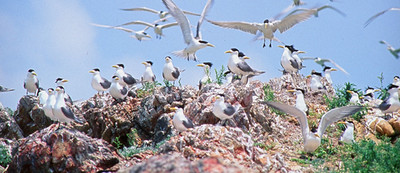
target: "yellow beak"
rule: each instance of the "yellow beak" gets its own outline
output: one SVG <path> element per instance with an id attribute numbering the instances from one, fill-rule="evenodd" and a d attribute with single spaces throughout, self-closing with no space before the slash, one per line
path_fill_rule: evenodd
<path id="1" fill-rule="evenodd" d="M 278 45 L 278 47 L 283 48 L 284 48 L 286 47 L 282 45 Z"/>
<path id="2" fill-rule="evenodd" d="M 116 68 L 120 67 L 118 65 L 113 65 L 112 67 Z"/>
<path id="3" fill-rule="evenodd" d="M 195 66 L 204 67 L 204 64 L 198 64 Z"/>
<path id="4" fill-rule="evenodd" d="M 297 90 L 286 90 L 289 92 L 295 92 Z"/>
<path id="5" fill-rule="evenodd" d="M 338 124 L 346 124 L 346 122 L 338 122 Z"/>
<path id="6" fill-rule="evenodd" d="M 252 59 L 250 57 L 244 56 L 243 59 Z"/>
<path id="7" fill-rule="evenodd" d="M 337 69 L 332 68 L 331 71 L 337 71 Z"/>
<path id="8" fill-rule="evenodd" d="M 35 72 L 32 72 L 32 75 L 38 76 L 37 75 Z"/>
<path id="9" fill-rule="evenodd" d="M 304 51 L 298 51 L 298 53 L 307 53 Z"/>
<path id="10" fill-rule="evenodd" d="M 60 91 L 60 89 L 58 88 L 56 88 L 56 91 Z"/>
<path id="11" fill-rule="evenodd" d="M 345 91 L 351 94 L 354 92 L 350 90 Z"/>
<path id="12" fill-rule="evenodd" d="M 95 71 L 94 70 L 90 70 L 89 73 L 95 73 Z"/>
<path id="13" fill-rule="evenodd" d="M 67 81 L 69 80 L 66 79 L 62 80 L 62 82 L 69 82 Z"/>
<path id="14" fill-rule="evenodd" d="M 145 62 L 142 62 L 142 64 L 147 65 L 149 63 Z"/>
<path id="15" fill-rule="evenodd" d="M 223 53 L 232 53 L 232 51 L 230 50 L 228 50 Z"/>
<path id="16" fill-rule="evenodd" d="M 169 109 L 172 111 L 175 111 L 179 108 L 175 107 L 170 107 Z"/>
<path id="17" fill-rule="evenodd" d="M 214 47 L 215 47 L 213 44 L 207 43 L 207 46 Z"/>

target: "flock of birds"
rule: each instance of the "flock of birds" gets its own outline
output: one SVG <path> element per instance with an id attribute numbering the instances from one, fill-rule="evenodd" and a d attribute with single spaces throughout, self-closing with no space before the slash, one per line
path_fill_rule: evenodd
<path id="1" fill-rule="evenodd" d="M 272 19 L 267 19 L 260 23 L 229 21 L 213 21 L 205 18 L 215 0 L 208 0 L 201 14 L 182 10 L 171 0 L 161 0 L 169 11 L 158 11 L 146 7 L 121 9 L 127 11 L 146 11 L 158 14 L 160 19 L 152 23 L 141 21 L 135 21 L 116 26 L 92 24 L 96 26 L 117 29 L 132 33 L 132 36 L 140 41 L 152 37 L 145 32 L 149 27 L 153 28 L 157 38 L 163 37 L 162 30 L 174 26 L 180 26 L 184 40 L 187 45 L 185 49 L 173 52 L 174 55 L 191 60 L 197 61 L 196 51 L 208 47 L 215 47 L 212 44 L 202 39 L 200 28 L 204 20 L 220 27 L 240 30 L 256 35 L 257 39 L 263 39 L 265 44 L 268 39 L 270 48 L 272 40 L 282 42 L 273 36 L 277 29 L 282 33 L 295 25 L 308 19 L 313 15 L 318 16 L 318 11 L 329 8 L 343 15 L 343 13 L 331 6 L 324 6 L 312 9 L 303 9 L 299 8 L 289 14 L 281 20 L 276 20 L 282 15 L 294 7 L 303 4 L 298 0 L 294 0 L 293 4 Z M 306 152 L 313 152 L 320 145 L 322 136 L 329 125 L 359 111 L 363 106 L 353 105 L 332 109 L 322 116 L 319 126 L 317 131 L 310 131 L 307 119 L 308 108 L 304 100 L 305 89 L 298 88 L 290 91 L 296 94 L 296 105 L 293 106 L 275 102 L 264 102 L 269 106 L 280 110 L 297 118 L 301 126 L 304 142 L 304 148 Z M 72 100 L 67 93 L 63 85 L 68 80 L 61 78 L 56 79 L 56 89 L 50 88 L 47 91 L 39 87 L 39 81 L 36 73 L 33 69 L 29 69 L 24 84 L 27 94 L 32 93 L 38 96 L 39 103 L 48 117 L 55 121 L 68 123 L 72 121 L 82 123 L 71 110 Z M 153 83 L 157 81 L 152 69 L 153 61 L 144 61 L 145 70 L 140 80 L 125 72 L 123 63 L 111 66 L 116 70 L 110 81 L 100 75 L 100 70 L 96 68 L 88 72 L 94 75 L 90 84 L 99 94 L 108 91 L 113 98 L 118 101 L 123 101 L 138 83 Z M 296 75 L 302 69 L 304 60 L 312 60 L 323 67 L 324 75 L 328 82 L 333 83 L 329 74 L 337 69 L 327 66 L 327 63 L 331 63 L 338 69 L 347 74 L 343 68 L 330 59 L 304 57 L 300 59 L 299 54 L 306 52 L 295 49 L 293 45 L 279 45 L 283 50 L 281 61 L 284 75 Z M 225 51 L 231 55 L 227 64 L 228 70 L 225 74 L 227 81 L 226 86 L 240 79 L 239 83 L 243 85 L 247 84 L 250 78 L 264 73 L 264 71 L 255 70 L 247 64 L 246 60 L 250 58 L 236 48 Z M 361 103 L 356 92 L 347 91 L 352 94 L 351 104 L 370 103 L 384 113 L 391 113 L 400 110 L 399 93 L 400 79 L 396 76 L 388 91 L 390 95 L 385 101 L 376 102 L 373 93 L 378 91 L 372 88 L 367 89 L 363 98 Z M 224 95 L 217 95 L 212 110 L 213 114 L 221 120 L 228 120 L 238 113 L 239 107 L 225 102 Z M 182 108 L 172 107 L 171 110 L 175 111 L 173 122 L 176 129 L 181 132 L 194 127 L 193 122 L 184 115 Z M 166 56 L 162 74 L 164 81 L 173 82 L 178 79 L 182 70 L 174 66 L 170 56 Z M 310 87 L 311 91 L 325 90 L 325 86 L 321 82 L 322 74 L 313 70 L 308 77 L 311 77 Z M 211 79 L 209 71 L 212 66 L 212 62 L 204 62 L 197 65 L 204 68 L 204 75 L 199 81 L 200 90 Z M 353 134 L 354 126 L 351 122 L 346 122 L 347 128 L 343 135 L 341 140 L 347 142 L 354 142 Z M 190 22 L 185 15 L 193 15 L 200 16 L 196 29 L 196 34 L 192 34 Z M 142 31 L 136 31 L 122 27 L 128 25 L 142 25 L 146 26 Z M 158 22 L 164 22 L 172 16 L 176 22 L 162 25 Z M 0 87 L 0 92 L 12 91 L 12 89 Z M 374 16 L 372 20 L 378 16 Z"/>

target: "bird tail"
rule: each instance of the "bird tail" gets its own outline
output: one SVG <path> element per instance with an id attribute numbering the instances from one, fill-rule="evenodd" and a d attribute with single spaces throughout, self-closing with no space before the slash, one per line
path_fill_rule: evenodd
<path id="1" fill-rule="evenodd" d="M 172 52 L 172 54 L 178 57 L 186 59 L 189 61 L 190 60 L 197 61 L 197 59 L 195 55 L 196 54 L 190 54 L 186 53 L 184 50 L 178 50 L 180 51 L 176 51 Z"/>
<path id="2" fill-rule="evenodd" d="M 255 75 L 260 75 L 266 72 L 264 71 L 254 71 L 254 75 L 257 76 Z"/>

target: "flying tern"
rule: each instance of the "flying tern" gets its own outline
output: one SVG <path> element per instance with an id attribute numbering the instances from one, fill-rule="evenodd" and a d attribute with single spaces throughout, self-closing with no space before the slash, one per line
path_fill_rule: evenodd
<path id="1" fill-rule="evenodd" d="M 314 57 L 303 57 L 305 58 L 301 58 L 301 60 L 314 60 L 314 62 L 315 62 L 323 67 L 326 67 L 325 63 L 329 62 L 331 63 L 340 70 L 346 74 L 349 75 L 349 73 L 336 63 L 331 59 L 325 59 L 318 57 L 312 58 Z"/>
<path id="2" fill-rule="evenodd" d="M 389 11 L 400 11 L 400 8 L 391 8 L 384 10 L 376 14 L 370 18 L 365 22 L 364 27 L 368 26 L 371 22 L 381 15 Z"/>
<path id="3" fill-rule="evenodd" d="M 146 27 L 145 29 L 138 31 L 137 31 L 122 27 L 111 26 L 107 25 L 93 24 L 92 25 L 99 27 L 115 29 L 120 30 L 127 32 L 132 33 L 131 37 L 135 38 L 140 41 L 145 40 L 148 38 L 150 38 L 152 37 L 145 32 L 149 27 Z"/>
<path id="4" fill-rule="evenodd" d="M 148 26 L 143 30 L 147 30 L 149 26 L 153 28 L 155 33 L 156 33 L 156 38 L 162 39 L 161 38 L 161 36 L 164 36 L 162 30 L 166 28 L 178 25 L 178 22 L 176 22 L 160 25 L 162 24 L 154 23 L 150 23 L 138 20 L 137 21 L 129 22 L 118 26 L 122 26 L 131 25 L 137 24 L 138 25 L 143 25 Z"/>
<path id="5" fill-rule="evenodd" d="M 136 8 L 132 8 L 122 9 L 120 10 L 129 11 L 145 11 L 153 13 L 158 14 L 159 18 L 163 20 L 161 21 L 166 21 L 167 16 L 170 14 L 169 12 L 165 11 L 160 11 L 146 7 L 140 7 Z M 187 11 L 182 10 L 183 13 L 185 14 L 199 16 L 201 15 L 199 14 Z"/>
<path id="6" fill-rule="evenodd" d="M 390 44 L 383 40 L 380 41 L 381 44 L 385 44 L 387 47 L 387 51 L 388 49 L 390 53 L 397 59 L 399 59 L 400 48 L 396 49 L 391 46 Z"/>

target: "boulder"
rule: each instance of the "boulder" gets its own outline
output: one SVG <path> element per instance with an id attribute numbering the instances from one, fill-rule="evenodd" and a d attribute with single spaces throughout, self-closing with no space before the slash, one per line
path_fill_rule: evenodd
<path id="1" fill-rule="evenodd" d="M 15 140 L 22 138 L 23 138 L 23 134 L 21 129 L 16 122 L 12 116 L 13 115 L 9 115 L 7 111 L 3 109 L 0 109 L 0 138 L 4 138 L 8 139 Z"/>
<path id="2" fill-rule="evenodd" d="M 389 122 L 382 118 L 376 118 L 378 117 L 371 119 L 367 121 L 367 125 L 373 130 L 374 130 L 379 133 L 383 135 L 389 136 L 393 136 L 395 133 L 395 132 L 392 126 L 391 126 Z"/>

